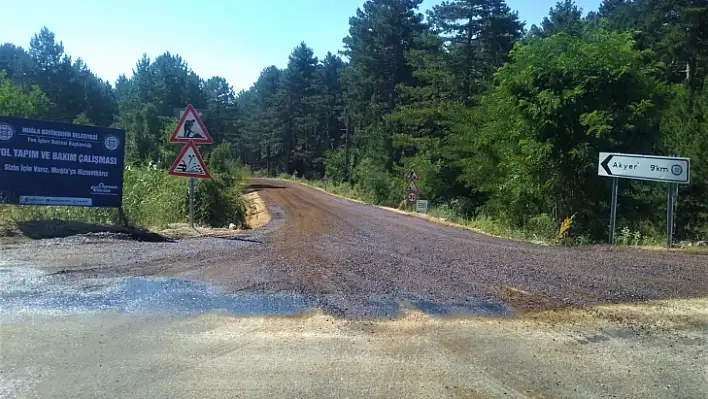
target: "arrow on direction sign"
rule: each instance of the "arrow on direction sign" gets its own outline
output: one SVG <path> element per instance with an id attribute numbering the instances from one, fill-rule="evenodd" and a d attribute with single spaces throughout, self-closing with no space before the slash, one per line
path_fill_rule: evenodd
<path id="1" fill-rule="evenodd" d="M 611 154 L 603 161 L 602 161 L 601 165 L 605 171 L 609 176 L 612 176 L 612 172 L 609 168 L 608 165 L 611 160 L 611 159 L 615 156 Z"/>

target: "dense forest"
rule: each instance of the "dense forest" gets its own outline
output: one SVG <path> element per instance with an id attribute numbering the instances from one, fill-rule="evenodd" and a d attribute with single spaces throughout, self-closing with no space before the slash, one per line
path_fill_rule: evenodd
<path id="1" fill-rule="evenodd" d="M 206 150 L 210 168 L 228 169 L 237 160 L 255 172 L 273 176 L 285 174 L 350 186 L 372 202 L 396 206 L 403 200 L 403 174 L 413 166 L 420 177 L 421 197 L 467 218 L 487 218 L 522 229 L 555 229 L 572 216 L 572 234 L 601 241 L 607 234 L 611 180 L 596 176 L 599 151 L 688 156 L 692 162 L 691 184 L 679 187 L 676 229 L 681 238 L 708 239 L 708 4 L 703 0 L 604 0 L 599 9 L 585 14 L 572 0 L 559 1 L 539 25 L 525 26 L 503 0 L 447 0 L 423 14 L 419 7 L 422 0 L 368 0 L 349 21 L 349 32 L 339 53 L 327 52 L 320 60 L 305 42 L 295 46 L 285 68 L 267 65 L 251 88 L 236 94 L 223 77 L 202 78 L 193 72 L 181 56 L 167 52 L 154 59 L 142 56 L 130 76 L 120 76 L 114 84 L 101 80 L 79 59 L 64 53 L 63 45 L 46 27 L 32 38 L 28 50 L 9 43 L 0 46 L 0 114 L 125 128 L 128 135 L 128 162 L 134 166 L 168 167 L 178 149 L 166 141 L 176 122 L 175 110 L 189 103 L 206 111 L 205 122 L 218 145 Z M 666 185 L 626 180 L 620 182 L 618 225 L 644 236 L 661 236 L 665 219 Z"/>

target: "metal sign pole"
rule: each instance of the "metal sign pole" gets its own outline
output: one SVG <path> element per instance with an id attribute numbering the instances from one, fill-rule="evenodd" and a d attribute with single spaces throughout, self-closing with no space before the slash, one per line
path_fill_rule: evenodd
<path id="1" fill-rule="evenodd" d="M 612 189 L 611 212 L 610 216 L 609 237 L 609 241 L 610 245 L 615 245 L 615 232 L 617 208 L 618 188 L 618 183 L 619 179 L 615 177 L 612 180 Z"/>
<path id="2" fill-rule="evenodd" d="M 673 234 L 674 208 L 674 183 L 668 183 L 667 210 L 667 248 L 670 249 L 672 248 Z"/>
<path id="3" fill-rule="evenodd" d="M 189 187 L 189 215 L 190 227 L 194 229 L 194 207 L 195 185 L 195 178 L 191 177 L 193 178 L 190 178 Z"/>

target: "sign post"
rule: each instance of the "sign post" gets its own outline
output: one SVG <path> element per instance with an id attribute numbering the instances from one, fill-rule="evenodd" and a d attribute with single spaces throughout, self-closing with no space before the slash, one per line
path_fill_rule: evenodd
<path id="1" fill-rule="evenodd" d="M 674 206 L 674 183 L 668 183 L 667 208 L 667 249 L 672 247 L 673 236 Z"/>
<path id="2" fill-rule="evenodd" d="M 195 178 L 191 176 L 189 183 L 189 219 L 190 227 L 194 229 L 194 212 L 195 182 Z"/>
<path id="3" fill-rule="evenodd" d="M 406 174 L 406 178 L 408 182 L 405 189 L 406 196 L 406 200 L 409 207 L 414 205 L 418 200 L 418 195 L 419 191 L 416 183 L 418 176 L 414 169 L 410 169 Z"/>
<path id="4" fill-rule="evenodd" d="M 676 184 L 688 184 L 690 180 L 690 159 L 686 158 L 615 153 L 599 153 L 598 176 L 613 177 L 609 240 L 611 245 L 615 243 L 615 226 L 617 206 L 618 178 L 663 182 L 668 183 L 667 210 L 667 248 L 672 248 L 674 212 L 674 193 Z"/>
<path id="5" fill-rule="evenodd" d="M 618 189 L 619 180 L 616 176 L 612 180 L 612 193 L 611 212 L 610 219 L 609 242 L 613 246 L 615 243 L 616 218 L 617 211 Z"/>
<path id="6" fill-rule="evenodd" d="M 181 113 L 181 116 L 175 130 L 168 140 L 173 143 L 185 143 L 180 153 L 168 173 L 175 176 L 190 177 L 189 188 L 189 219 L 190 227 L 194 229 L 194 212 L 195 188 L 196 178 L 210 179 L 211 177 L 205 164 L 195 144 L 212 144 L 213 140 L 200 118 L 199 114 L 191 104 Z"/>

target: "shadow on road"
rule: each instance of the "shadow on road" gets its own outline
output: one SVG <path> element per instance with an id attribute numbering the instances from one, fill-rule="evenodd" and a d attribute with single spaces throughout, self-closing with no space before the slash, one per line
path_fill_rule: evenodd
<path id="1" fill-rule="evenodd" d="M 206 235 L 205 238 L 213 238 L 226 240 L 237 241 L 248 242 L 253 243 L 262 244 L 264 243 L 260 240 L 255 239 L 251 237 L 247 237 L 232 235 Z"/>
<path id="2" fill-rule="evenodd" d="M 95 224 L 76 221 L 71 221 L 55 219 L 50 219 L 46 220 L 37 220 L 16 222 L 17 228 L 23 236 L 33 239 L 61 238 L 79 235 L 90 235 L 98 237 L 120 239 L 129 239 L 137 241 L 154 242 L 168 242 L 172 240 L 159 234 L 143 229 L 131 227 L 125 227 Z"/>
<path id="3" fill-rule="evenodd" d="M 287 187 L 273 184 L 249 184 L 245 190 L 246 195 L 247 194 L 253 192 L 261 191 L 265 189 L 287 189 Z"/>

